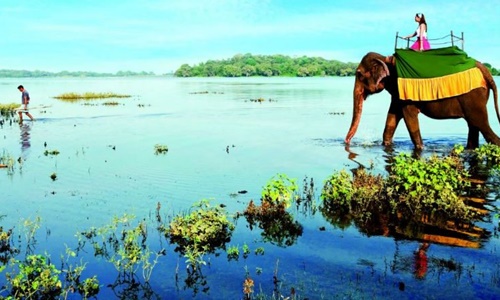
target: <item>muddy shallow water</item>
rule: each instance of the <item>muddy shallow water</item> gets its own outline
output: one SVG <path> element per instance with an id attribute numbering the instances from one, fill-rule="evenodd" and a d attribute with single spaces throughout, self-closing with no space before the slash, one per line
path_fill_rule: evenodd
<path id="1" fill-rule="evenodd" d="M 230 214 L 243 211 L 251 199 L 259 201 L 263 186 L 275 175 L 281 173 L 296 179 L 299 186 L 313 179 L 315 203 L 320 204 L 319 197 L 324 180 L 335 171 L 355 169 L 360 165 L 372 166 L 375 172 L 384 173 L 388 154 L 380 144 L 389 98 L 385 92 L 370 97 L 366 102 L 360 127 L 349 150 L 357 154 L 355 158 L 346 151 L 343 141 L 351 120 L 353 78 L 270 78 L 232 79 L 121 78 L 73 79 L 0 79 L 1 103 L 19 102 L 20 94 L 15 88 L 22 83 L 30 93 L 32 109 L 36 122 L 25 121 L 23 125 L 6 123 L 0 130 L 0 152 L 21 160 L 10 174 L 0 168 L 0 203 L 3 228 L 19 227 L 23 220 L 39 216 L 42 220 L 34 253 L 49 253 L 55 261 L 67 247 L 77 247 L 76 232 L 108 224 L 114 217 L 129 214 L 148 221 L 148 244 L 154 250 L 167 249 L 155 267 L 149 285 L 143 285 L 126 296 L 119 292 L 125 286 L 109 287 L 117 280 L 117 272 L 112 264 L 88 251 L 79 254 L 86 263 L 85 277 L 96 273 L 102 286 L 98 299 L 129 298 L 135 293 L 139 298 L 184 299 L 243 299 L 243 281 L 247 272 L 255 282 L 255 293 L 271 298 L 276 288 L 286 297 L 293 287 L 300 298 L 316 299 L 355 298 L 381 298 L 424 299 L 428 298 L 491 299 L 500 294 L 500 266 L 498 220 L 492 212 L 489 218 L 477 224 L 488 233 L 464 247 L 432 242 L 423 259 L 415 254 L 424 237 L 409 239 L 403 235 L 387 237 L 362 233 L 353 225 L 342 229 L 330 222 L 318 211 L 291 208 L 290 212 L 302 228 L 301 234 L 291 238 L 291 246 L 263 241 L 260 228 L 250 230 L 244 217 L 239 219 L 229 245 L 242 247 L 245 243 L 253 250 L 263 246 L 265 253 L 229 261 L 223 251 L 204 258 L 208 263 L 193 284 L 186 284 L 185 260 L 157 232 L 153 221 L 158 202 L 164 215 L 169 216 L 185 211 L 198 200 L 209 199 L 214 203 L 222 203 Z M 467 127 L 463 120 L 434 121 L 421 116 L 421 130 L 426 146 L 424 154 L 445 153 L 455 144 L 466 144 Z M 117 99 L 119 106 L 103 106 L 103 101 L 67 103 L 51 98 L 65 92 L 110 92 L 132 95 L 127 99 Z M 403 122 L 396 132 L 395 152 L 411 152 L 412 145 Z M 489 208 L 493 210 L 500 204 L 495 190 L 488 195 Z M 153 149 L 156 144 L 168 145 L 168 153 L 156 156 Z M 493 130 L 500 134 L 500 124 L 490 116 Z M 43 155 L 46 150 L 58 150 L 60 155 Z M 489 113 L 494 116 L 493 102 L 489 102 Z M 5 276 L 0 273 L 0 283 L 5 284 Z M 49 177 L 54 173 L 58 175 L 55 181 Z"/>

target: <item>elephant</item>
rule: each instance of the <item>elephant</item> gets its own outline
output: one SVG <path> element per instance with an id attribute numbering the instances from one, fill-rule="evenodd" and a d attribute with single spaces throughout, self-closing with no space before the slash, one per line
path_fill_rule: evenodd
<path id="1" fill-rule="evenodd" d="M 391 101 L 386 120 L 383 135 L 383 145 L 388 146 L 392 144 L 394 134 L 400 120 L 404 120 L 410 136 L 416 150 L 420 150 L 424 147 L 419 127 L 418 115 L 420 112 L 433 119 L 455 119 L 462 118 L 466 120 L 469 129 L 467 141 L 467 149 L 473 149 L 479 147 L 479 131 L 488 143 L 500 145 L 500 139 L 491 128 L 488 121 L 487 103 L 489 96 L 490 88 L 493 92 L 495 108 L 498 119 L 500 123 L 497 95 L 497 88 L 492 76 L 486 67 L 476 60 L 476 66 L 480 71 L 486 83 L 486 88 L 482 87 L 473 89 L 466 93 L 451 97 L 443 98 L 433 101 L 422 101 L 400 100 L 398 88 L 398 78 L 395 66 L 396 62 L 393 56 L 386 56 L 373 52 L 369 52 L 362 59 L 356 71 L 355 81 L 353 93 L 353 114 L 351 124 L 344 142 L 348 145 L 356 132 L 361 118 L 363 103 L 368 96 L 386 90 L 391 94 Z"/>

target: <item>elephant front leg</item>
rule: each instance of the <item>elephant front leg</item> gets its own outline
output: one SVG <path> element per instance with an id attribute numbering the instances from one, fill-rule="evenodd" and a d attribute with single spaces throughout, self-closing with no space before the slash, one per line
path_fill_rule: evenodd
<path id="1" fill-rule="evenodd" d="M 397 101 L 391 101 L 391 105 L 388 112 L 385 124 L 385 126 L 383 134 L 383 144 L 384 146 L 388 146 L 392 144 L 394 134 L 399 123 L 399 122 L 403 116 L 402 113 L 401 108 Z"/>
<path id="2" fill-rule="evenodd" d="M 402 109 L 403 113 L 403 117 L 410 136 L 416 150 L 423 149 L 424 145 L 422 140 L 419 126 L 419 122 L 418 118 L 419 110 L 415 105 L 405 104 Z"/>

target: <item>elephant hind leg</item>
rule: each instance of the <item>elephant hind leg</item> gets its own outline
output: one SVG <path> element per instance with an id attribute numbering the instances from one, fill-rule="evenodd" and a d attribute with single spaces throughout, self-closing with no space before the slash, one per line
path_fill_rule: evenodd
<path id="1" fill-rule="evenodd" d="M 478 137 L 476 137 L 478 130 L 482 134 L 485 140 L 490 143 L 500 146 L 500 137 L 494 133 L 490 126 L 488 122 L 487 114 L 484 114 L 482 118 L 475 118 L 469 119 L 468 126 L 469 124 L 468 147 L 473 145 L 473 148 L 477 148 L 479 146 Z"/>
<path id="2" fill-rule="evenodd" d="M 469 128 L 467 143 L 467 149 L 475 149 L 479 147 L 479 129 L 476 127 L 469 124 L 468 126 Z"/>
<path id="3" fill-rule="evenodd" d="M 494 144 L 498 146 L 500 146 L 500 137 L 497 136 L 490 128 L 489 131 L 490 132 L 484 133 L 486 132 L 482 132 L 483 136 L 488 143 L 490 143 Z"/>
<path id="4" fill-rule="evenodd" d="M 476 142 L 475 132 L 479 131 L 487 142 L 500 146 L 500 137 L 494 133 L 489 124 L 488 118 L 488 114 L 486 105 L 486 101 L 479 101 L 483 99 L 487 99 L 488 94 L 482 89 L 477 89 L 473 91 L 475 96 L 467 99 L 468 100 L 465 104 L 466 109 L 464 109 L 464 117 L 467 121 L 469 128 L 468 146 L 477 144 L 476 149 L 478 145 L 478 141 Z"/>

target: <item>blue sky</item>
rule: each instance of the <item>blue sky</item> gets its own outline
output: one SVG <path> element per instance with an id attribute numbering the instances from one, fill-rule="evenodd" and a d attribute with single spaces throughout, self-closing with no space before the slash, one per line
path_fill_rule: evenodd
<path id="1" fill-rule="evenodd" d="M 418 12 L 423 12 L 427 19 L 429 40 L 447 36 L 452 31 L 459 36 L 464 31 L 466 52 L 472 57 L 500 68 L 500 1 L 465 1 L 419 0 L 407 1 L 365 0 L 361 1 L 341 0 L 94 0 L 2 0 L 0 6 L 0 69 L 24 69 L 28 70 L 117 72 L 121 70 L 150 71 L 161 74 L 176 70 L 182 63 L 195 64 L 211 59 L 226 59 L 238 54 L 250 53 L 257 55 L 283 54 L 293 56 L 316 56 L 343 61 L 358 62 L 365 53 L 373 51 L 386 55 L 393 54 L 396 31 L 405 36 L 417 29 L 413 17 Z"/>

